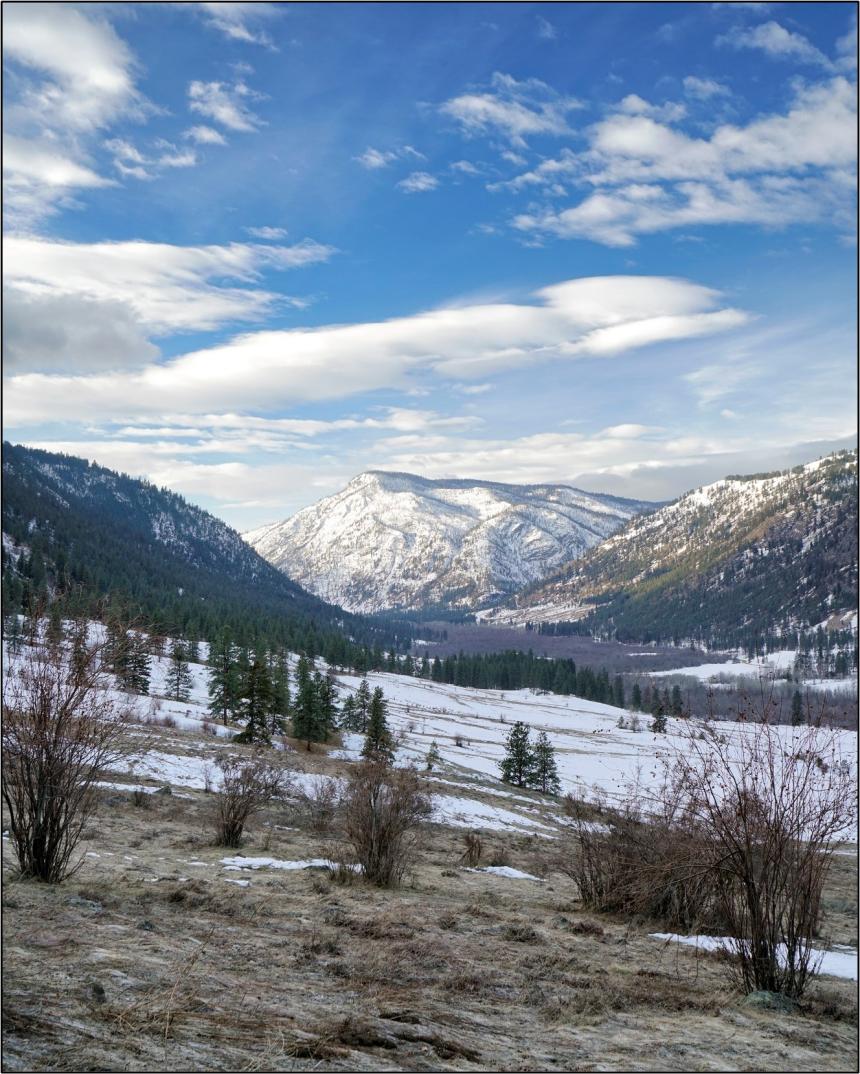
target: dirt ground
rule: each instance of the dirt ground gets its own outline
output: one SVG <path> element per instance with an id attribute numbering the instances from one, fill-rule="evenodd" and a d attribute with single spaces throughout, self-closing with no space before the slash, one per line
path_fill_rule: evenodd
<path id="1" fill-rule="evenodd" d="M 458 864 L 464 831 L 429 825 L 413 871 L 399 890 L 379 891 L 359 880 L 338 884 L 325 869 L 230 871 L 220 861 L 236 854 L 291 860 L 325 857 L 335 851 L 330 833 L 314 831 L 287 803 L 276 803 L 252 822 L 240 852 L 214 847 L 211 836 L 212 794 L 176 787 L 172 795 L 150 794 L 140 806 L 131 794 L 109 788 L 86 836 L 84 864 L 74 877 L 56 886 L 14 880 L 9 842 L 4 838 L 3 953 L 4 1070 L 13 1071 L 292 1071 L 484 1070 L 525 1071 L 852 1071 L 857 1069 L 857 1007 L 855 983 L 819 977 L 795 1014 L 752 1008 L 733 990 L 723 958 L 666 946 L 648 937 L 655 923 L 632 923 L 582 912 L 572 882 L 555 870 L 558 841 L 493 833 L 484 838 L 484 862 L 501 861 L 543 878 L 543 883 L 469 871 Z M 835 942 L 857 946 L 856 857 L 837 857 L 825 900 L 825 933 Z M 315 756 L 306 767 L 335 770 L 336 764 Z"/>

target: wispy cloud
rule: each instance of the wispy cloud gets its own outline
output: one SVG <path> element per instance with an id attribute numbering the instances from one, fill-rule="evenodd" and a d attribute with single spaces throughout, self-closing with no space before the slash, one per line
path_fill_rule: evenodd
<path id="1" fill-rule="evenodd" d="M 245 2 L 222 2 L 202 2 L 197 5 L 204 13 L 207 22 L 230 40 L 260 45 L 275 50 L 275 45 L 270 35 L 260 27 L 279 15 L 278 5 L 269 3 Z"/>
<path id="2" fill-rule="evenodd" d="M 568 123 L 569 113 L 582 107 L 582 103 L 577 99 L 559 94 L 541 80 L 533 78 L 520 81 L 507 74 L 495 72 L 488 88 L 459 95 L 440 105 L 440 112 L 458 123 L 465 134 L 472 136 L 480 134 L 503 135 L 515 146 L 524 147 L 529 136 L 548 135 L 558 136 L 571 133 Z"/>
<path id="3" fill-rule="evenodd" d="M 406 145 L 394 149 L 380 150 L 370 146 L 361 154 L 352 158 L 368 170 L 378 170 L 386 167 L 399 160 L 421 160 L 426 159 L 423 154 L 410 145 Z"/>
<path id="4" fill-rule="evenodd" d="M 287 270 L 329 259 L 334 249 L 308 240 L 291 246 L 244 244 L 190 247 L 142 242 L 80 244 L 12 236 L 4 241 L 6 313 L 15 320 L 15 344 L 10 357 L 14 366 L 47 369 L 106 367 L 118 368 L 154 357 L 146 338 L 179 331 L 210 330 L 229 323 L 256 319 L 289 300 L 258 285 L 264 270 Z M 81 326 L 88 320 L 92 325 L 90 350 L 75 350 L 86 333 Z M 134 344 L 124 349 L 116 344 L 133 338 Z M 53 339 L 53 353 L 45 341 Z"/>
<path id="5" fill-rule="evenodd" d="M 548 20 L 542 16 L 538 15 L 536 19 L 536 31 L 537 37 L 541 40 L 549 41 L 556 40 L 558 36 L 557 28 Z"/>
<path id="6" fill-rule="evenodd" d="M 211 127 L 204 125 L 196 125 L 183 132 L 183 137 L 193 141 L 201 145 L 215 145 L 224 146 L 228 144 L 223 134 Z"/>
<path id="7" fill-rule="evenodd" d="M 60 414 L 67 420 L 96 420 L 104 412 L 126 419 L 164 412 L 164 401 L 189 414 L 230 409 L 269 409 L 301 400 L 335 399 L 382 388 L 407 388 L 411 377 L 420 374 L 482 382 L 493 372 L 549 361 L 612 356 L 656 343 L 692 338 L 733 329 L 747 321 L 746 313 L 720 305 L 718 293 L 688 282 L 658 277 L 607 277 L 573 280 L 539 290 L 531 303 L 464 304 L 382 322 L 254 333 L 132 373 L 77 377 L 28 374 L 12 378 L 7 385 L 6 414 L 16 424 L 47 420 Z M 152 323 L 207 324 L 268 299 L 243 290 L 239 295 L 205 282 L 188 294 L 184 281 L 171 287 L 167 295 L 152 290 L 151 274 L 157 264 L 163 273 L 163 258 L 156 247 L 146 257 L 148 288 L 124 286 L 122 298 Z M 195 252 L 205 262 L 204 274 L 227 272 L 224 250 Z M 253 271 L 258 261 L 239 248 L 233 273 Z M 70 277 L 67 267 L 54 253 L 47 268 L 60 281 Z M 115 272 L 98 294 L 115 296 Z"/>
<path id="8" fill-rule="evenodd" d="M 774 20 L 751 27 L 735 27 L 725 34 L 717 38 L 717 43 L 737 49 L 751 49 L 761 51 L 775 59 L 788 59 L 798 62 L 820 66 L 829 69 L 833 67 L 831 60 L 826 56 L 803 35 L 787 29 Z"/>
<path id="9" fill-rule="evenodd" d="M 727 85 L 711 78 L 702 78 L 691 75 L 683 78 L 683 86 L 686 95 L 697 100 L 708 100 L 715 97 L 729 96 L 731 92 Z"/>
<path id="10" fill-rule="evenodd" d="M 202 115 L 233 131 L 242 132 L 256 131 L 263 122 L 251 109 L 248 102 L 261 97 L 240 80 L 232 84 L 218 81 L 206 82 L 194 80 L 190 83 L 188 89 L 189 107 L 191 111 Z"/>
<path id="11" fill-rule="evenodd" d="M 439 186 L 439 180 L 434 176 L 429 173 L 422 171 L 416 171 L 397 183 L 397 187 L 407 193 L 418 193 L 431 191 L 435 189 Z"/>
<path id="12" fill-rule="evenodd" d="M 4 9 L 4 62 L 16 71 L 15 93 L 7 93 L 4 150 L 5 202 L 9 223 L 30 226 L 68 202 L 75 190 L 109 185 L 109 180 L 99 174 L 91 156 L 97 134 L 123 117 L 142 117 L 150 107 L 135 85 L 136 63 L 129 48 L 102 16 L 91 9 L 85 13 L 67 4 L 18 3 Z"/>

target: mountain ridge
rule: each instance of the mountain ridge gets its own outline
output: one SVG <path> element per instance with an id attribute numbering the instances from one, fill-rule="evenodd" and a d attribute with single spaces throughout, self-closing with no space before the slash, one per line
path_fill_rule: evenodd
<path id="1" fill-rule="evenodd" d="M 521 588 L 523 584 L 544 576 L 553 565 L 582 552 L 650 503 L 580 490 L 571 485 L 547 483 L 523 485 L 464 478 L 432 479 L 397 471 L 372 470 L 356 475 L 343 489 L 287 519 L 243 533 L 243 538 L 272 564 L 284 570 L 312 592 L 355 611 L 368 612 L 439 605 L 470 607 Z"/>

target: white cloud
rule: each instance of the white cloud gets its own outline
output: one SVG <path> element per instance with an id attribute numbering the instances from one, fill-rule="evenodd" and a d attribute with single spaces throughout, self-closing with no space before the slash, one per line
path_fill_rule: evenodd
<path id="1" fill-rule="evenodd" d="M 629 94 L 619 102 L 616 108 L 618 112 L 630 115 L 643 115 L 666 122 L 675 122 L 685 117 L 687 113 L 686 107 L 682 104 L 677 102 L 666 102 L 661 105 L 654 105 L 635 94 Z"/>
<path id="2" fill-rule="evenodd" d="M 287 229 L 280 227 L 264 226 L 258 227 L 249 227 L 245 228 L 246 232 L 254 237 L 268 241 L 277 241 L 286 238 L 288 233 Z"/>
<path id="3" fill-rule="evenodd" d="M 69 320 L 68 345 L 59 349 L 54 367 L 123 366 L 123 349 L 111 343 L 134 334 L 137 342 L 129 347 L 130 365 L 153 356 L 143 341 L 146 335 L 215 328 L 226 323 L 260 318 L 284 298 L 257 286 L 261 271 L 289 269 L 329 259 L 334 250 L 308 240 L 288 247 L 233 243 L 227 246 L 180 247 L 156 243 L 136 242 L 79 244 L 11 236 L 4 241 L 5 297 L 20 314 L 16 331 L 19 361 L 26 362 L 27 348 L 26 310 L 46 316 L 61 315 Z M 93 315 L 92 337 L 102 340 L 91 360 L 83 350 L 76 361 L 70 349 L 87 334 L 80 324 Z M 32 317 L 33 353 L 44 364 L 46 330 L 41 316 Z"/>
<path id="4" fill-rule="evenodd" d="M 832 219 L 849 228 L 855 167 L 856 88 L 841 76 L 823 83 L 799 87 L 787 113 L 757 118 L 744 127 L 728 124 L 717 127 L 709 138 L 696 138 L 645 115 L 614 114 L 588 129 L 589 149 L 577 155 L 568 151 L 505 184 L 511 188 L 558 185 L 559 178 L 572 177 L 598 188 L 576 205 L 562 209 L 536 209 L 515 217 L 514 226 L 525 233 L 546 233 L 566 237 L 583 237 L 610 245 L 632 246 L 637 235 L 697 224 L 752 223 L 776 228 L 797 221 Z"/>
<path id="5" fill-rule="evenodd" d="M 536 20 L 537 24 L 537 37 L 542 40 L 556 40 L 558 36 L 558 31 L 554 25 L 542 16 L 538 15 Z"/>
<path id="6" fill-rule="evenodd" d="M 748 316 L 738 310 L 718 307 L 718 293 L 682 280 L 657 277 L 600 277 L 569 281 L 539 290 L 531 303 L 492 303 L 452 306 L 382 322 L 253 333 L 131 373 L 83 377 L 49 377 L 33 373 L 11 378 L 7 384 L 6 417 L 11 424 L 25 424 L 61 416 L 68 420 L 98 420 L 105 412 L 120 420 L 164 413 L 167 399 L 171 407 L 191 415 L 226 410 L 274 409 L 295 401 L 340 398 L 377 389 L 409 386 L 410 377 L 435 373 L 445 378 L 480 380 L 495 371 L 547 361 L 619 354 L 650 344 L 721 332 L 744 323 Z M 173 324 L 185 317 L 195 320 L 235 311 L 233 294 L 208 284 L 191 293 L 192 309 L 183 314 L 180 284 L 175 293 L 126 296 L 128 304 L 144 300 L 149 320 L 159 315 L 159 300 L 164 299 Z M 58 281 L 70 276 L 61 259 L 51 255 L 49 264 Z M 240 292 L 240 309 L 254 304 L 254 293 Z M 153 249 L 147 266 L 163 261 Z M 225 271 L 222 249 L 214 260 Z M 247 265 L 247 253 L 237 259 Z M 202 254 L 208 268 L 210 255 Z"/>
<path id="7" fill-rule="evenodd" d="M 471 162 L 467 160 L 460 160 L 453 162 L 450 166 L 451 170 L 457 172 L 471 176 L 475 176 L 480 174 L 480 169 Z"/>
<path id="8" fill-rule="evenodd" d="M 571 133 L 567 120 L 568 113 L 583 106 L 578 100 L 560 95 L 538 79 L 519 81 L 508 75 L 496 72 L 492 77 L 489 89 L 462 94 L 443 103 L 440 107 L 441 113 L 457 121 L 465 134 L 472 136 L 479 134 L 503 134 L 514 146 L 525 147 L 527 137 L 535 135 L 565 135 Z"/>
<path id="9" fill-rule="evenodd" d="M 709 78 L 701 78 L 690 75 L 683 79 L 684 90 L 687 96 L 700 100 L 707 100 L 715 97 L 731 95 L 731 91 L 725 84 Z"/>
<path id="10" fill-rule="evenodd" d="M 256 131 L 263 121 L 252 112 L 247 103 L 251 99 L 260 97 L 242 81 L 238 81 L 231 85 L 218 81 L 206 82 L 195 80 L 190 83 L 188 88 L 189 106 L 190 110 L 205 116 L 231 130 L 242 132 Z"/>
<path id="11" fill-rule="evenodd" d="M 7 80 L 5 99 L 4 171 L 7 226 L 31 227 L 43 217 L 70 203 L 74 190 L 108 186 L 111 180 L 99 175 L 92 162 L 89 142 L 103 129 L 123 116 L 140 117 L 149 106 L 134 85 L 135 62 L 129 49 L 105 19 L 91 8 L 85 13 L 67 4 L 15 3 L 4 8 L 4 62 L 15 72 L 15 81 Z"/>
<path id="12" fill-rule="evenodd" d="M 397 183 L 397 187 L 407 193 L 427 192 L 436 189 L 439 185 L 439 180 L 434 176 L 426 172 L 421 171 L 417 171 L 412 173 L 404 179 Z"/>
<path id="13" fill-rule="evenodd" d="M 275 46 L 269 34 L 254 25 L 272 18 L 277 14 L 277 5 L 268 3 L 246 2 L 226 2 L 219 0 L 219 2 L 202 2 L 197 5 L 203 10 L 209 23 L 231 40 L 261 45 L 274 50 Z"/>
<path id="14" fill-rule="evenodd" d="M 427 158 L 423 154 L 410 145 L 405 145 L 396 149 L 383 151 L 372 147 L 367 147 L 363 153 L 352 158 L 368 170 L 377 170 L 387 167 L 395 161 L 411 159 L 416 160 L 423 160 Z"/>
<path id="15" fill-rule="evenodd" d="M 774 20 L 751 27 L 735 27 L 727 33 L 717 38 L 717 43 L 728 45 L 736 49 L 750 49 L 762 51 L 773 58 L 790 59 L 799 62 L 822 66 L 829 69 L 833 66 L 830 60 L 803 35 L 787 30 Z"/>
<path id="16" fill-rule="evenodd" d="M 223 135 L 218 131 L 211 127 L 204 125 L 196 125 L 183 132 L 183 137 L 202 145 L 219 145 L 223 146 L 228 144 Z"/>
<path id="17" fill-rule="evenodd" d="M 359 163 L 368 170 L 376 170 L 386 167 L 391 163 L 397 159 L 398 155 L 395 151 L 381 151 L 369 146 L 362 154 L 354 158 Z"/>

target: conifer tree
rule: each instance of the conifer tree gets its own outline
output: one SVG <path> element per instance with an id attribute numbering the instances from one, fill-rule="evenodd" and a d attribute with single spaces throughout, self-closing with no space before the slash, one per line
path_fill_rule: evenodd
<path id="1" fill-rule="evenodd" d="M 534 770 L 534 755 L 529 738 L 529 726 L 521 721 L 517 721 L 510 730 L 506 743 L 506 755 L 500 763 L 501 775 L 503 781 L 522 787 L 528 784 Z"/>
<path id="2" fill-rule="evenodd" d="M 208 711 L 214 716 L 220 718 L 225 726 L 236 713 L 239 700 L 239 680 L 236 648 L 226 631 L 222 631 L 218 638 L 209 645 L 209 673 L 208 692 L 209 698 Z"/>
<path id="3" fill-rule="evenodd" d="M 147 637 L 138 631 L 130 635 L 123 683 L 128 690 L 144 695 L 149 694 L 151 674 L 151 662 Z"/>
<path id="4" fill-rule="evenodd" d="M 633 709 L 638 711 L 642 709 L 642 695 L 639 683 L 634 683 L 631 694 L 631 704 Z"/>
<path id="5" fill-rule="evenodd" d="M 370 703 L 366 737 L 361 756 L 391 763 L 394 757 L 393 741 L 386 721 L 386 705 L 382 689 L 378 686 L 374 691 Z"/>
<path id="6" fill-rule="evenodd" d="M 345 698 L 342 706 L 341 721 L 341 725 L 344 730 L 351 732 L 358 730 L 357 725 L 357 719 L 354 695 L 350 694 Z"/>
<path id="7" fill-rule="evenodd" d="M 793 726 L 798 726 L 804 723 L 804 718 L 802 701 L 802 697 L 799 690 L 795 690 L 792 697 L 791 714 L 791 722 Z"/>
<path id="8" fill-rule="evenodd" d="M 672 688 L 669 710 L 674 717 L 681 717 L 683 713 L 683 701 L 680 687 L 676 682 Z"/>
<path id="9" fill-rule="evenodd" d="M 560 783 L 555 756 L 555 751 L 546 732 L 541 730 L 534 749 L 534 765 L 532 777 L 532 782 L 535 787 L 546 794 L 558 795 L 560 791 Z"/>
<path id="10" fill-rule="evenodd" d="M 271 745 L 270 723 L 273 699 L 272 687 L 267 666 L 261 655 L 256 654 L 250 666 L 246 680 L 241 691 L 242 695 L 238 708 L 238 718 L 246 724 L 243 731 L 235 737 L 235 741 Z"/>
<path id="11" fill-rule="evenodd" d="M 441 762 L 441 755 L 436 740 L 432 740 L 432 741 L 426 757 L 425 767 L 428 772 L 433 771 Z"/>
<path id="12" fill-rule="evenodd" d="M 193 681 L 186 657 L 186 651 L 184 645 L 179 641 L 175 641 L 171 647 L 169 664 L 166 677 L 167 695 L 175 700 L 183 702 L 188 700 Z"/>
<path id="13" fill-rule="evenodd" d="M 356 730 L 360 733 L 366 733 L 371 697 L 370 688 L 366 679 L 362 679 L 354 696 L 355 700 L 356 720 Z"/>
<path id="14" fill-rule="evenodd" d="M 317 683 L 310 675 L 303 673 L 298 679 L 297 693 L 292 716 L 292 729 L 294 737 L 306 743 L 306 748 L 309 752 L 313 742 L 324 741 L 327 736 Z"/>
<path id="15" fill-rule="evenodd" d="M 621 676 L 616 676 L 614 680 L 613 691 L 613 699 L 612 703 L 617 707 L 621 708 L 625 708 L 625 694 L 623 681 Z"/>

